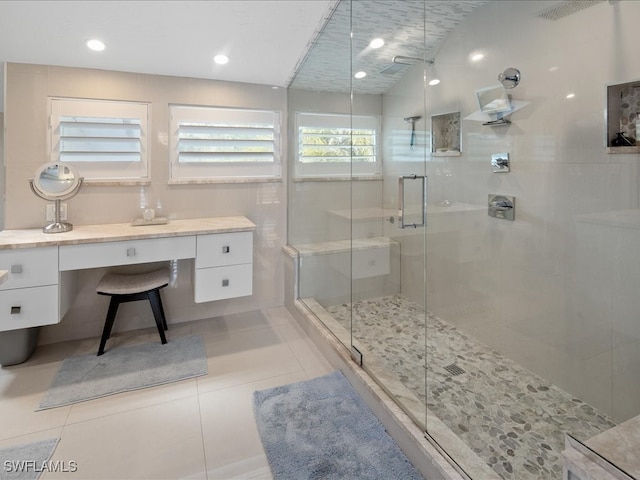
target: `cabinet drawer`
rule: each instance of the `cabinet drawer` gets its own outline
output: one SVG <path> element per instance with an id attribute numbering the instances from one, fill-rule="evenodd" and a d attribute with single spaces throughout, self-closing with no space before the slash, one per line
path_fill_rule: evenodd
<path id="1" fill-rule="evenodd" d="M 0 251 L 0 270 L 6 270 L 9 272 L 6 281 L 0 284 L 0 291 L 26 287 L 49 285 L 53 285 L 58 283 L 58 257 L 57 253 L 58 247 L 45 247 L 41 248 L 31 248 Z"/>
<path id="2" fill-rule="evenodd" d="M 25 288 L 3 291 L 0 292 L 0 331 L 12 330 L 50 324 L 55 324 L 59 322 L 58 301 L 58 285 L 52 285 L 50 286 Z"/>
<path id="3" fill-rule="evenodd" d="M 60 271 L 111 266 L 135 264 L 176 259 L 193 258 L 195 254 L 195 236 L 186 236 L 184 237 L 158 238 L 112 242 L 106 242 L 76 245 L 66 245 L 60 246 Z"/>
<path id="4" fill-rule="evenodd" d="M 197 236 L 197 245 L 196 268 L 216 267 L 221 266 L 243 264 L 252 262 L 253 252 L 253 232 L 238 232 L 234 233 L 202 235 Z"/>
<path id="5" fill-rule="evenodd" d="M 252 264 L 237 265 L 211 268 L 195 269 L 194 276 L 194 301 L 198 303 L 245 296 L 252 294 Z"/>

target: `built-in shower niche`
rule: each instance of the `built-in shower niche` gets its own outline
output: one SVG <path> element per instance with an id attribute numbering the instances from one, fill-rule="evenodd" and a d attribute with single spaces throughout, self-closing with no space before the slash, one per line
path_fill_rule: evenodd
<path id="1" fill-rule="evenodd" d="M 640 135 L 640 122 L 638 118 L 640 114 L 640 80 L 607 86 L 606 131 L 606 153 L 640 153 L 639 139 Z"/>
<path id="2" fill-rule="evenodd" d="M 431 116 L 431 128 L 432 132 L 431 139 L 431 152 L 433 156 L 461 156 L 461 133 L 460 112 L 452 112 L 450 113 L 439 114 Z"/>

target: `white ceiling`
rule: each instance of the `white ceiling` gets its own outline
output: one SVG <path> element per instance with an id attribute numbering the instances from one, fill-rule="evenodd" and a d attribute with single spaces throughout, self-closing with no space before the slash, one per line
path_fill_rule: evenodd
<path id="1" fill-rule="evenodd" d="M 485 2 L 481 0 L 430 0 L 424 3 L 411 0 L 359 0 L 351 5 L 333 0 L 211 0 L 205 1 L 177 0 L 66 0 L 0 0 L 0 62 L 28 63 L 92 68 L 131 72 L 234 81 L 287 87 L 296 76 L 294 87 L 347 92 L 350 79 L 348 75 L 351 51 L 348 44 L 350 21 L 349 9 L 353 7 L 354 25 L 354 69 L 366 69 L 370 74 L 360 85 L 361 93 L 382 93 L 402 75 L 402 71 L 390 76 L 377 73 L 389 65 L 394 55 L 422 56 L 433 53 L 446 34 L 474 9 Z M 99 38 L 107 44 L 106 50 L 98 53 L 90 51 L 85 44 L 90 38 Z M 375 36 L 385 37 L 386 46 L 372 53 L 366 44 Z M 231 61 L 225 66 L 214 65 L 213 57 L 219 53 L 227 54 Z M 0 111 L 3 104 L 0 90 Z"/>
<path id="2" fill-rule="evenodd" d="M 12 62 L 94 68 L 121 71 L 213 79 L 281 86 L 287 86 L 297 64 L 306 52 L 308 45 L 324 22 L 336 0 L 262 0 L 156 1 L 78 0 L 64 1 L 0 0 L 0 62 Z M 84 42 L 92 38 L 99 38 L 107 44 L 106 50 L 99 53 L 88 50 Z M 214 64 L 213 57 L 219 53 L 227 54 L 231 60 L 225 67 Z"/>

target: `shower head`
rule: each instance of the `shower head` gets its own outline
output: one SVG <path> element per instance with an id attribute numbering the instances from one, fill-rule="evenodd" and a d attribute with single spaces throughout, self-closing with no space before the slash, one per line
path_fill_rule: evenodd
<path id="1" fill-rule="evenodd" d="M 415 122 L 416 122 L 422 118 L 421 116 L 412 116 L 410 117 L 405 117 L 404 120 L 405 122 L 415 124 Z"/>
<path id="2" fill-rule="evenodd" d="M 434 62 L 433 60 L 424 60 L 423 58 L 397 55 L 392 58 L 392 62 L 395 64 L 410 65 L 416 64 L 415 63 L 423 61 L 431 66 Z"/>
<path id="3" fill-rule="evenodd" d="M 394 74 L 408 66 L 416 64 L 416 63 L 425 61 L 429 65 L 433 65 L 434 61 L 432 60 L 425 60 L 421 58 L 416 57 L 396 55 L 392 59 L 392 64 L 382 69 L 377 73 L 386 74 Z"/>

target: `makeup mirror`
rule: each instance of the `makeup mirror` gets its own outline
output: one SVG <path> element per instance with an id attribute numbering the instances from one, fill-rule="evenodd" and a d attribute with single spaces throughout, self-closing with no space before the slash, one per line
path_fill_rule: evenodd
<path id="1" fill-rule="evenodd" d="M 483 113 L 494 113 L 496 114 L 510 112 L 511 108 L 510 100 L 506 91 L 500 84 L 495 86 L 489 87 L 476 90 L 476 97 L 480 111 Z"/>
<path id="2" fill-rule="evenodd" d="M 77 194 L 81 187 L 84 179 L 78 175 L 78 173 L 72 165 L 61 162 L 49 162 L 40 167 L 37 171 L 34 178 L 29 179 L 29 185 L 34 194 L 42 199 L 55 202 L 54 220 L 43 227 L 43 233 L 60 233 L 70 231 L 73 227 L 71 223 L 61 221 L 60 202 L 71 198 Z"/>

